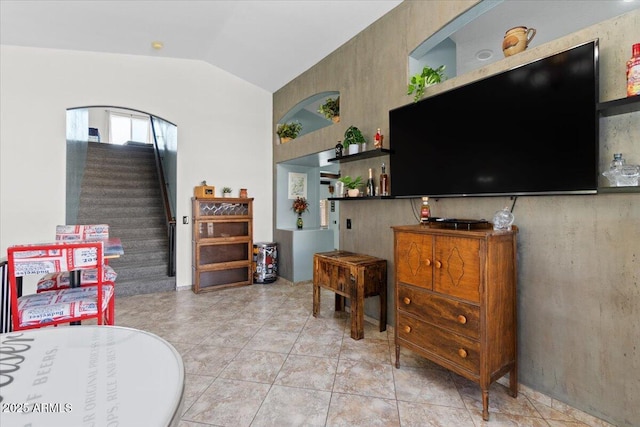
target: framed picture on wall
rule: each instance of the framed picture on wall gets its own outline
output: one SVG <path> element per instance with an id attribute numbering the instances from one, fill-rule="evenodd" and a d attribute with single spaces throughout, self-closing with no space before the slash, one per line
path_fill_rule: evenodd
<path id="1" fill-rule="evenodd" d="M 307 174 L 303 173 L 288 172 L 288 199 L 295 199 L 298 197 L 307 197 Z"/>

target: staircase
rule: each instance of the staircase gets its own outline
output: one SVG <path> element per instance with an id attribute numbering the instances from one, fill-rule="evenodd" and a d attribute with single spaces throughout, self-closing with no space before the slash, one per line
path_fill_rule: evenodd
<path id="1" fill-rule="evenodd" d="M 168 242 L 164 206 L 156 169 L 153 147 L 145 144 L 127 145 L 115 145 L 103 143 L 88 142 L 86 165 L 82 181 L 77 224 L 108 224 L 110 228 L 110 236 L 120 238 L 124 249 L 124 255 L 117 259 L 113 259 L 108 262 L 118 274 L 116 282 L 116 296 L 123 296 L 175 290 L 175 277 L 168 277 Z"/>

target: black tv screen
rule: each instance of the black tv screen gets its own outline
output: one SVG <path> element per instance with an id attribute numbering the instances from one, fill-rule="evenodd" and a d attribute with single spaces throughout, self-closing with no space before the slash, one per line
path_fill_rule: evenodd
<path id="1" fill-rule="evenodd" d="M 598 41 L 594 40 L 567 50 L 393 110 L 389 112 L 390 137 L 391 195 L 395 197 L 413 197 L 424 196 L 443 197 L 554 194 L 588 194 L 597 192 L 598 172 L 598 122 L 596 108 L 598 93 Z"/>

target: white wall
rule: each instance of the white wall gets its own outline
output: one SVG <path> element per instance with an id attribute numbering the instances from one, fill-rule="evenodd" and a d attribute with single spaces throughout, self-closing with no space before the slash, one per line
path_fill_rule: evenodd
<path id="1" fill-rule="evenodd" d="M 113 105 L 142 110 L 169 120 L 178 125 L 177 208 L 177 287 L 191 286 L 191 225 L 182 225 L 182 216 L 191 216 L 191 199 L 194 187 L 203 180 L 219 189 L 223 186 L 231 186 L 235 191 L 247 187 L 250 197 L 254 197 L 254 240 L 259 241 L 272 241 L 272 134 L 271 129 L 272 97 L 270 93 L 206 63 L 198 61 L 19 47 L 2 45 L 0 49 L 0 257 L 6 256 L 6 248 L 11 245 L 52 240 L 55 226 L 65 222 L 66 108 L 93 105 Z"/>

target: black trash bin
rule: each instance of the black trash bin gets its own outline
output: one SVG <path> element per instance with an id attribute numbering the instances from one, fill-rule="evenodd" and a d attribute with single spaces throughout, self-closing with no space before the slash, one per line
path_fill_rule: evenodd
<path id="1" fill-rule="evenodd" d="M 277 243 L 269 242 L 259 242 L 253 244 L 253 259 L 254 269 L 253 278 L 254 283 L 271 283 L 277 281 Z"/>

